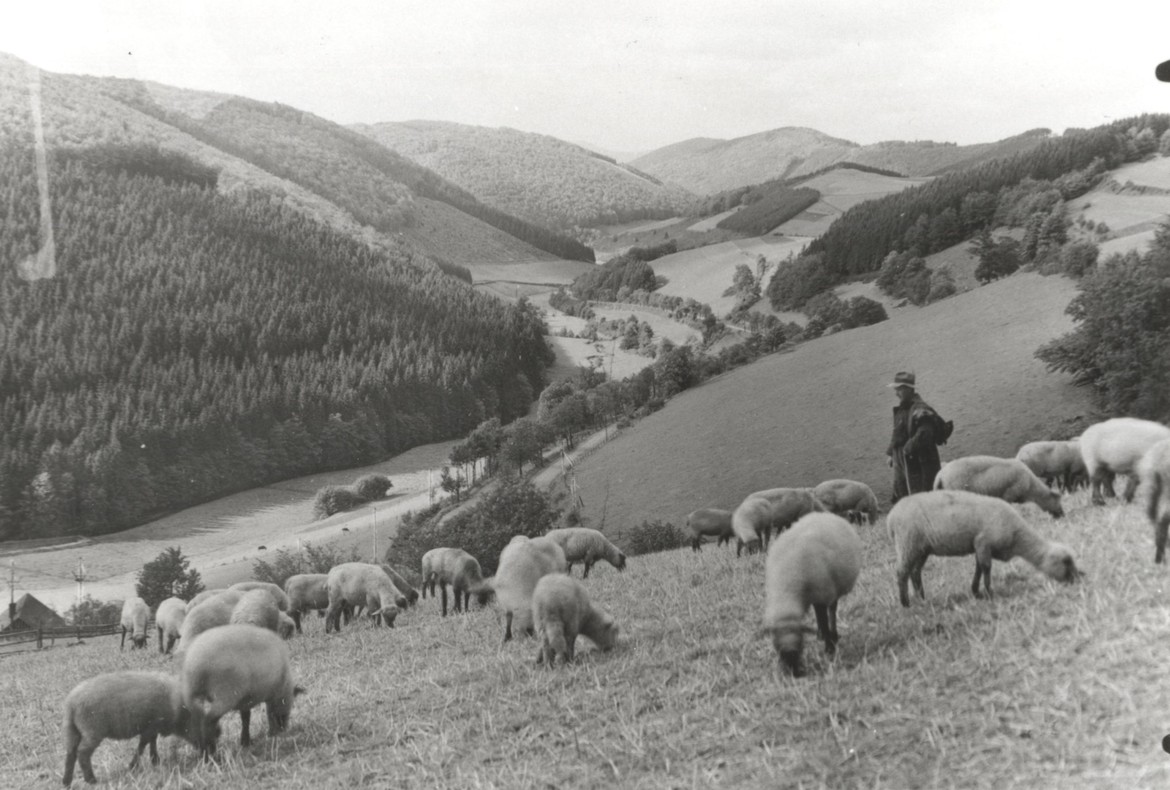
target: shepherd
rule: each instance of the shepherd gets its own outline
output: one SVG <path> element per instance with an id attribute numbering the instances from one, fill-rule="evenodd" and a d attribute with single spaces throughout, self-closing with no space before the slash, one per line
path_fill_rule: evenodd
<path id="1" fill-rule="evenodd" d="M 953 422 L 943 420 L 934 409 L 923 400 L 916 390 L 916 375 L 911 372 L 898 372 L 889 386 L 893 387 L 899 402 L 893 409 L 893 434 L 887 450 L 888 464 L 894 469 L 894 483 L 891 501 L 895 503 L 908 494 L 931 490 L 936 476 L 941 468 L 938 446 L 946 443 L 953 430 Z"/>

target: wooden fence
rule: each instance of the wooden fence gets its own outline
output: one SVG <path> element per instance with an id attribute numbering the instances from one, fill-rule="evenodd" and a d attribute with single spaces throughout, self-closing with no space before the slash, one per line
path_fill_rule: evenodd
<path id="1" fill-rule="evenodd" d="M 105 624 L 89 625 L 46 627 L 0 635 L 0 655 L 7 655 L 45 647 L 46 640 L 51 647 L 60 639 L 68 643 L 80 642 L 85 639 L 119 634 L 122 630 L 119 622 Z M 153 618 L 147 624 L 146 634 L 150 635 L 154 630 Z"/>

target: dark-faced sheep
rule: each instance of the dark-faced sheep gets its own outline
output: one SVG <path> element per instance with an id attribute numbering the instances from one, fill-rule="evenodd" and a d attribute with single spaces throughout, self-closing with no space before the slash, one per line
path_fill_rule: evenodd
<path id="1" fill-rule="evenodd" d="M 288 614 L 292 618 L 297 633 L 302 633 L 301 618 L 304 613 L 315 610 L 322 614 L 328 609 L 329 603 L 327 582 L 328 574 L 297 574 L 288 578 L 285 583 L 284 590 L 289 599 L 289 607 Z"/>
<path id="2" fill-rule="evenodd" d="M 181 632 L 182 623 L 186 615 L 186 602 L 179 597 L 171 597 L 161 602 L 156 612 L 155 621 L 160 653 L 170 653 Z"/>
<path id="3" fill-rule="evenodd" d="M 407 579 L 392 566 L 385 563 L 379 565 L 387 574 L 403 596 L 407 602 L 407 606 L 414 606 L 420 598 L 420 592 L 412 586 Z"/>
<path id="4" fill-rule="evenodd" d="M 619 629 L 611 615 L 594 607 L 582 583 L 565 574 L 554 573 L 543 576 L 534 587 L 532 604 L 535 630 L 542 643 L 535 663 L 545 663 L 552 669 L 558 654 L 564 664 L 574 661 L 577 636 L 587 637 L 602 650 L 610 651 L 616 643 Z"/>
<path id="5" fill-rule="evenodd" d="M 921 573 L 928 556 L 962 556 L 974 554 L 976 559 L 975 573 L 971 588 L 974 596 L 979 597 L 979 584 L 982 577 L 987 597 L 991 596 L 990 580 L 992 560 L 1007 561 L 1014 557 L 1021 557 L 1050 577 L 1063 582 L 1074 582 L 1079 575 L 1071 549 L 1046 539 L 1031 529 L 1017 510 L 1002 499 L 965 491 L 936 490 L 907 496 L 894 505 L 887 518 L 887 525 L 894 538 L 897 557 L 897 580 L 900 603 L 909 607 L 907 580 L 911 581 L 920 598 L 925 596 Z"/>
<path id="6" fill-rule="evenodd" d="M 732 511 L 713 508 L 703 508 L 690 512 L 686 519 L 687 528 L 692 538 L 691 543 L 693 552 L 700 551 L 704 538 L 717 539 L 717 545 L 721 546 L 731 541 L 734 536 L 732 528 Z"/>
<path id="7" fill-rule="evenodd" d="M 1015 457 L 1026 465 L 1032 472 L 1049 486 L 1070 492 L 1088 483 L 1088 477 L 1078 440 L 1072 441 L 1039 441 L 1026 443 L 1019 448 Z"/>
<path id="8" fill-rule="evenodd" d="M 468 611 L 472 592 L 477 592 L 482 585 L 483 579 L 479 562 L 470 553 L 458 548 L 441 547 L 427 551 L 421 559 L 422 584 L 424 595 L 428 588 L 433 599 L 436 594 L 436 585 L 441 595 L 441 616 L 447 616 L 448 606 L 447 586 L 450 585 L 454 597 L 453 608 L 455 612 Z"/>
<path id="9" fill-rule="evenodd" d="M 241 746 L 251 745 L 250 726 L 251 708 L 262 703 L 266 705 L 269 736 L 283 731 L 287 726 L 295 695 L 301 691 L 295 685 L 290 667 L 288 646 L 270 630 L 246 624 L 231 624 L 207 631 L 193 644 L 187 647 L 181 673 L 183 700 L 191 714 L 191 730 L 203 755 L 214 754 L 220 730 L 218 721 L 231 710 L 239 711 L 241 719 Z"/>
<path id="10" fill-rule="evenodd" d="M 326 632 L 340 630 L 343 605 L 348 605 L 356 613 L 368 607 L 368 616 L 375 620 L 380 617 L 386 626 L 393 627 L 398 613 L 399 600 L 404 607 L 405 602 L 397 588 L 383 570 L 377 565 L 354 562 L 334 566 L 328 573 L 327 583 L 329 606 L 326 615 Z"/>
<path id="11" fill-rule="evenodd" d="M 803 674 L 802 656 L 804 634 L 808 630 L 803 621 L 809 607 L 813 608 L 819 634 L 828 655 L 834 655 L 839 638 L 837 627 L 837 607 L 839 599 L 851 591 L 859 574 L 861 559 L 861 542 L 854 527 L 838 515 L 815 512 L 805 515 L 771 544 L 765 565 L 765 606 L 763 629 L 770 635 L 781 662 L 795 677 Z"/>
<path id="12" fill-rule="evenodd" d="M 122 634 L 121 649 L 124 649 L 127 634 L 131 634 L 132 648 L 144 648 L 148 638 L 147 626 L 150 615 L 150 610 L 144 599 L 140 597 L 130 597 L 124 601 L 122 609 L 120 622 Z"/>
<path id="13" fill-rule="evenodd" d="M 825 512 L 825 507 L 808 488 L 775 488 L 755 492 L 748 495 L 732 514 L 732 527 L 737 539 L 737 558 L 745 547 L 750 551 L 767 546 L 773 533 L 779 533 L 809 512 Z"/>
<path id="14" fill-rule="evenodd" d="M 876 496 L 870 487 L 863 482 L 846 479 L 832 479 L 820 483 L 811 492 L 824 506 L 828 512 L 860 522 L 864 519 L 866 523 L 873 524 L 880 514 Z"/>
<path id="15" fill-rule="evenodd" d="M 533 634 L 532 596 L 536 586 L 542 577 L 551 573 L 567 573 L 567 562 L 560 546 L 544 537 L 530 539 L 524 536 L 517 536 L 502 550 L 495 576 L 484 583 L 494 591 L 497 602 L 505 613 L 504 643 L 513 639 L 513 623 L 519 632 L 529 635 Z"/>
<path id="16" fill-rule="evenodd" d="M 543 536 L 558 544 L 564 552 L 569 574 L 575 563 L 582 562 L 584 566 L 582 579 L 588 577 L 591 568 L 599 560 L 603 559 L 620 571 L 624 570 L 626 565 L 626 556 L 598 530 L 584 527 L 568 527 L 551 530 Z"/>
<path id="17" fill-rule="evenodd" d="M 1020 460 L 987 456 L 969 456 L 950 461 L 944 465 L 936 476 L 934 488 L 938 490 L 963 490 L 995 497 L 1010 503 L 1032 502 L 1057 519 L 1064 515 L 1059 492 L 1052 490 Z"/>
<path id="18" fill-rule="evenodd" d="M 1136 471 L 1137 464 L 1153 445 L 1170 437 L 1170 429 L 1159 423 L 1140 419 L 1123 417 L 1111 419 L 1092 425 L 1083 432 L 1079 441 L 1083 459 L 1091 484 L 1091 502 L 1100 506 L 1105 503 L 1101 491 L 1102 485 L 1111 485 L 1114 475 L 1123 474 L 1128 476 L 1126 487 L 1123 495 L 1126 502 L 1131 502 L 1138 482 Z"/>
<path id="19" fill-rule="evenodd" d="M 152 764 L 157 764 L 159 760 L 156 743 L 158 736 L 177 735 L 194 740 L 177 678 L 159 672 L 124 671 L 100 675 L 83 681 L 73 688 L 65 699 L 63 732 L 66 755 L 63 783 L 67 788 L 72 782 L 75 765 L 79 761 L 85 782 L 96 783 L 91 760 L 93 753 L 104 739 L 124 740 L 138 736 L 139 742 L 136 753 L 129 767 L 133 769 L 138 765 L 144 749 L 149 746 Z"/>

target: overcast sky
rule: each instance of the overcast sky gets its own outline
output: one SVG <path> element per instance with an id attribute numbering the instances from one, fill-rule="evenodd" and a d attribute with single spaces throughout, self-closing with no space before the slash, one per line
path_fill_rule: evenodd
<path id="1" fill-rule="evenodd" d="M 614 151 L 644 151 L 693 137 L 733 138 L 784 126 L 804 126 L 863 144 L 889 139 L 987 142 L 1034 128 L 1090 127 L 1142 112 L 1170 112 L 1170 85 L 1154 80 L 1154 66 L 1170 57 L 1170 2 L 1150 0 L 1057 3 L 1050 0 L 901 1 L 765 0 L 588 0 L 578 3 L 529 0 L 217 0 L 205 2 L 9 0 L 0 19 L 0 49 L 50 71 L 129 77 L 289 104 L 342 123 L 431 119 L 544 133 Z"/>

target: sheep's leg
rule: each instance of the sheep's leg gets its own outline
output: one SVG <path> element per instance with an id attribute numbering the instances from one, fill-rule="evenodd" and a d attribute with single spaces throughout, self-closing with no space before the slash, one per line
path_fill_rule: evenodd
<path id="1" fill-rule="evenodd" d="M 571 626 L 567 626 L 564 631 L 564 653 L 563 664 L 572 663 L 575 659 L 575 644 L 578 634 L 577 629 Z"/>
<path id="2" fill-rule="evenodd" d="M 903 607 L 910 607 L 908 591 L 908 582 L 911 572 L 909 568 L 899 568 L 897 575 L 897 582 L 900 602 Z"/>
<path id="3" fill-rule="evenodd" d="M 926 557 L 924 557 L 918 562 L 917 562 L 911 570 L 910 576 L 915 590 L 920 598 L 924 600 L 925 598 L 924 588 L 922 580 L 922 571 L 926 561 Z"/>
<path id="4" fill-rule="evenodd" d="M 1138 478 L 1136 474 L 1131 472 L 1127 477 L 1126 485 L 1124 491 L 1124 501 L 1128 503 L 1132 502 L 1138 483 Z"/>
<path id="5" fill-rule="evenodd" d="M 441 597 L 441 613 L 443 617 L 446 617 L 448 612 L 448 601 L 447 586 L 445 582 L 440 585 Z"/>
<path id="6" fill-rule="evenodd" d="M 702 540 L 697 536 L 692 539 L 692 552 L 699 552 Z"/>
<path id="7" fill-rule="evenodd" d="M 241 732 L 240 743 L 242 747 L 247 747 L 251 745 L 250 726 L 251 712 L 251 708 L 244 708 L 239 710 L 241 723 Z"/>
<path id="8" fill-rule="evenodd" d="M 63 783 L 67 788 L 72 782 L 73 774 L 78 755 L 78 749 L 81 739 L 81 734 L 71 722 L 65 729 L 65 735 L 66 757 L 63 779 Z"/>
<path id="9" fill-rule="evenodd" d="M 164 635 L 163 628 L 159 627 L 157 629 L 159 649 L 159 653 L 164 653 Z"/>
<path id="10" fill-rule="evenodd" d="M 463 612 L 468 612 L 470 608 L 471 593 L 470 589 L 464 589 L 463 594 Z"/>
<path id="11" fill-rule="evenodd" d="M 824 643 L 824 648 L 827 655 L 834 656 L 836 649 L 836 638 L 832 624 L 832 616 L 828 605 L 820 604 L 814 604 L 813 607 L 817 622 L 819 636 Z"/>
<path id="12" fill-rule="evenodd" d="M 985 564 L 977 558 L 975 574 L 972 584 L 972 592 L 975 598 L 979 598 L 983 597 L 979 591 L 979 587 L 980 579 L 983 579 L 987 598 L 990 599 L 992 595 L 990 584 L 991 567 L 990 560 Z"/>
<path id="13" fill-rule="evenodd" d="M 509 610 L 505 615 L 505 628 L 504 643 L 506 643 L 513 638 L 512 630 L 513 612 Z"/>
<path id="14" fill-rule="evenodd" d="M 1155 525 L 1155 545 L 1156 549 L 1155 558 L 1155 563 L 1160 564 L 1164 561 L 1165 551 L 1170 523 L 1170 513 L 1160 518 Z"/>
<path id="15" fill-rule="evenodd" d="M 1097 469 L 1091 474 L 1091 503 L 1095 505 L 1104 505 L 1104 501 L 1101 490 L 1105 477 L 1103 470 Z"/>
<path id="16" fill-rule="evenodd" d="M 294 622 L 296 633 L 302 634 L 301 613 L 299 609 L 294 609 L 289 613 Z"/>
<path id="17" fill-rule="evenodd" d="M 92 765 L 92 755 L 98 744 L 98 743 L 86 738 L 82 741 L 77 753 L 77 757 L 81 767 L 83 776 L 86 782 L 90 784 L 96 784 L 96 778 Z"/>
<path id="18" fill-rule="evenodd" d="M 587 578 L 589 574 L 591 568 L 593 564 L 593 560 L 587 557 L 584 561 L 584 569 L 582 578 Z"/>
<path id="19" fill-rule="evenodd" d="M 122 636 L 121 641 L 120 650 L 124 650 L 125 642 L 126 640 L 127 630 L 123 625 L 122 630 Z"/>
<path id="20" fill-rule="evenodd" d="M 340 631 L 341 610 L 342 606 L 340 601 L 331 602 L 326 612 L 325 632 L 329 633 L 334 630 Z"/>

